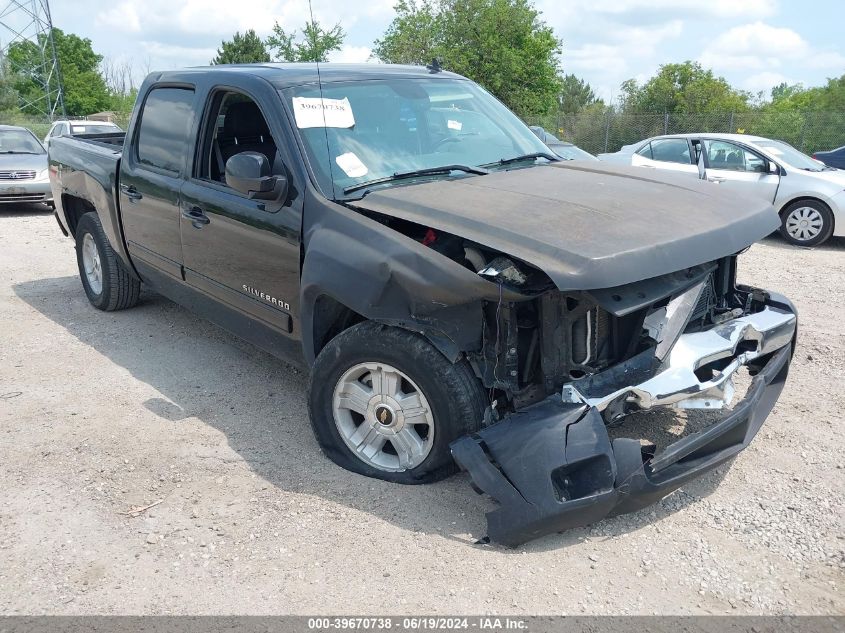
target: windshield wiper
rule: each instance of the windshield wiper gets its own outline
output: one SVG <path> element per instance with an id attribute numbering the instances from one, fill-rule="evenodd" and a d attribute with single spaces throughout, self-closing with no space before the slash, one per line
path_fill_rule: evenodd
<path id="1" fill-rule="evenodd" d="M 428 175 L 447 175 L 454 171 L 461 171 L 467 173 L 478 175 L 485 175 L 489 173 L 487 169 L 465 165 L 454 164 L 450 165 L 419 169 L 403 172 L 397 172 L 392 175 L 383 177 L 349 186 L 343 189 L 345 194 L 371 186 L 394 181 Z"/>
<path id="2" fill-rule="evenodd" d="M 5 150 L 2 150 L 4 151 L 0 151 L 0 154 L 28 154 L 37 155 L 41 153 L 37 152 L 25 151 Z"/>
<path id="3" fill-rule="evenodd" d="M 549 152 L 536 152 L 509 158 L 504 158 L 494 163 L 487 164 L 490 166 L 509 164 L 526 160 L 534 160 L 538 158 L 544 158 L 550 161 L 557 161 L 561 159 L 559 157 Z"/>

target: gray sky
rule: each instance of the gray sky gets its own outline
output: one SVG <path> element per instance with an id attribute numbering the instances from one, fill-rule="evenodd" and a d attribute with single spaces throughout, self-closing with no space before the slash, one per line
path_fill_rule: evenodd
<path id="1" fill-rule="evenodd" d="M 841 31 L 845 10 L 843 0 L 815 0 L 809 3 L 789 0 L 536 0 L 536 5 L 564 43 L 562 60 L 564 69 L 588 80 L 599 96 L 608 99 L 617 95 L 620 83 L 631 76 L 642 80 L 652 75 L 661 63 L 697 59 L 738 87 L 752 91 L 767 90 L 782 81 L 810 86 L 824 83 L 826 78 L 845 74 L 845 53 Z M 308 2 L 300 0 L 55 0 L 51 4 L 54 26 L 90 38 L 96 51 L 115 61 L 130 60 L 140 78 L 148 69 L 163 69 L 209 63 L 221 41 L 238 30 L 255 29 L 261 36 L 269 33 L 276 19 L 287 29 L 300 27 L 308 17 Z M 394 0 L 351 2 L 344 0 L 312 0 L 315 17 L 327 26 L 339 21 L 348 34 L 344 49 L 333 56 L 333 61 L 367 61 L 374 40 L 380 36 L 392 18 Z"/>

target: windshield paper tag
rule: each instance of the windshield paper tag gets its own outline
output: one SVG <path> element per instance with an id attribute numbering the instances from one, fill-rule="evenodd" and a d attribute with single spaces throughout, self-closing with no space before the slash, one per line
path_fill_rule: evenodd
<path id="1" fill-rule="evenodd" d="M 364 176 L 368 173 L 368 169 L 354 153 L 349 152 L 336 157 L 335 161 L 341 169 L 345 172 L 348 177 L 356 178 Z"/>
<path id="2" fill-rule="evenodd" d="M 301 129 L 318 127 L 339 128 L 352 128 L 355 124 L 353 113 L 348 99 L 329 99 L 298 97 L 293 97 L 292 102 L 297 127 Z"/>
<path id="3" fill-rule="evenodd" d="M 453 120 L 449 120 L 448 119 L 447 124 L 448 129 L 456 130 L 457 131 L 461 131 L 462 129 L 462 123 L 459 121 Z"/>

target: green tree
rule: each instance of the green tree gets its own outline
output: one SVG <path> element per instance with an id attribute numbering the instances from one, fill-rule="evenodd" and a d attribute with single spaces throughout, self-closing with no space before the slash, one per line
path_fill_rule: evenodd
<path id="1" fill-rule="evenodd" d="M 0 113 L 6 114 L 17 111 L 19 106 L 19 96 L 14 86 L 16 78 L 11 71 L 9 63 L 5 56 L 0 55 Z"/>
<path id="2" fill-rule="evenodd" d="M 110 101 L 110 94 L 105 82 L 97 68 L 103 57 L 93 51 L 90 39 L 80 37 L 74 34 L 66 34 L 58 28 L 53 28 L 52 33 L 61 72 L 65 108 L 68 115 L 82 116 L 108 108 Z M 36 71 L 41 65 L 40 44 L 29 40 L 11 43 L 8 50 L 8 58 L 12 69 L 17 76 L 14 86 L 23 101 L 31 103 L 40 99 L 44 93 L 44 78 Z M 37 107 L 29 106 L 23 110 L 33 114 L 40 113 Z M 53 76 L 52 81 L 59 80 Z"/>
<path id="3" fill-rule="evenodd" d="M 374 54 L 379 60 L 389 63 L 429 64 L 436 57 L 445 69 L 467 76 L 482 85 L 523 117 L 541 115 L 555 110 L 561 83 L 559 56 L 562 45 L 551 28 L 543 22 L 530 0 L 403 0 L 395 4 L 396 15 L 381 39 L 375 41 Z"/>
<path id="4" fill-rule="evenodd" d="M 559 98 L 560 111 L 566 114 L 573 114 L 581 111 L 588 106 L 593 104 L 599 102 L 594 93 L 591 87 L 588 83 L 572 74 L 566 74 L 561 81 L 561 88 Z"/>
<path id="5" fill-rule="evenodd" d="M 734 89 L 724 78 L 715 76 L 711 70 L 705 69 L 697 62 L 687 61 L 682 63 L 662 65 L 656 75 L 641 85 L 634 79 L 629 79 L 622 84 L 621 106 L 624 112 L 633 113 L 673 113 L 678 114 L 720 112 L 741 112 L 749 109 L 750 94 Z"/>
<path id="6" fill-rule="evenodd" d="M 215 58 L 211 61 L 211 65 L 228 64 L 240 64 L 270 62 L 271 58 L 264 43 L 254 30 L 250 29 L 243 34 L 236 32 L 231 40 L 222 42 Z"/>
<path id="7" fill-rule="evenodd" d="M 297 30 L 286 32 L 277 21 L 274 25 L 273 32 L 267 39 L 266 43 L 269 48 L 273 50 L 277 61 L 294 62 L 326 62 L 330 52 L 340 49 L 346 35 L 339 23 L 327 30 L 322 28 L 317 21 L 307 21 L 302 29 L 301 38 L 297 39 Z"/>

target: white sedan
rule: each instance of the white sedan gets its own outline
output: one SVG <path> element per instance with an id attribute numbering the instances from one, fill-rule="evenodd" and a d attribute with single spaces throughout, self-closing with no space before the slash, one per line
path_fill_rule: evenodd
<path id="1" fill-rule="evenodd" d="M 781 233 L 788 242 L 804 246 L 815 246 L 825 241 L 832 235 L 845 236 L 845 170 L 837 170 L 809 157 L 785 142 L 747 135 L 731 134 L 686 134 L 654 137 L 622 148 L 619 152 L 599 155 L 600 160 L 672 171 L 720 184 L 746 194 L 762 196 L 771 201 L 782 218 Z"/>

